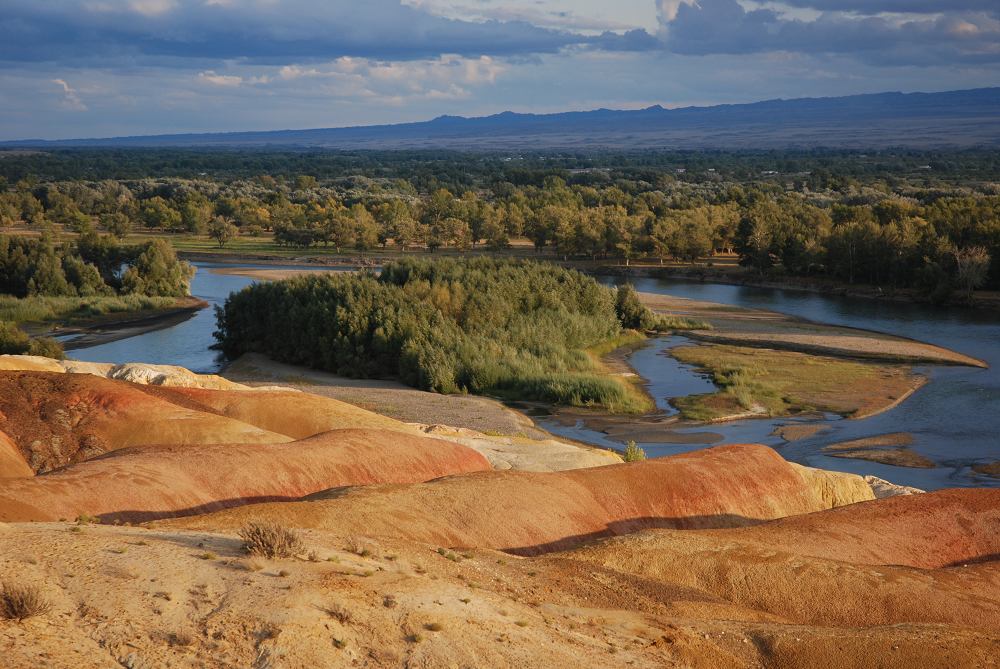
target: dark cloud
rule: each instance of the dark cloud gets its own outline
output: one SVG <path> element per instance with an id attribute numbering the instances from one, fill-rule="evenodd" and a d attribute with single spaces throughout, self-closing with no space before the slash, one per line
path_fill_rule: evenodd
<path id="1" fill-rule="evenodd" d="M 96 0 L 79 2 L 67 0 L 13 0 L 5 3 L 0 21 L 0 61 L 120 61 L 124 59 L 174 58 L 214 60 L 245 59 L 267 62 L 294 62 L 350 56 L 391 60 L 432 57 L 446 53 L 466 55 L 506 55 L 553 52 L 567 45 L 585 43 L 589 38 L 571 33 L 537 27 L 524 22 L 471 22 L 438 17 L 395 0 L 282 0 Z"/>
<path id="2" fill-rule="evenodd" d="M 1000 23 L 986 14 L 958 12 L 906 20 L 870 15 L 860 17 L 838 12 L 825 12 L 813 21 L 788 18 L 771 9 L 747 10 L 735 0 L 700 0 L 697 5 L 680 4 L 674 20 L 665 22 L 665 45 L 672 52 L 686 55 L 745 54 L 783 51 L 811 54 L 848 54 L 867 62 L 888 65 L 928 65 L 1000 62 Z M 808 0 L 812 2 L 834 4 L 832 0 Z"/>
<path id="3" fill-rule="evenodd" d="M 620 34 L 607 31 L 596 37 L 590 38 L 587 43 L 591 46 L 608 51 L 652 51 L 661 49 L 663 45 L 660 40 L 642 29 L 633 29 Z"/>

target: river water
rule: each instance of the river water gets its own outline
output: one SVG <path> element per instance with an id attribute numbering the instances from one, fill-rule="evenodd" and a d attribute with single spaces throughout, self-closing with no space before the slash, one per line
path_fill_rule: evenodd
<path id="1" fill-rule="evenodd" d="M 684 433 L 712 432 L 716 443 L 752 442 L 773 445 L 789 460 L 826 469 L 876 475 L 894 482 L 929 489 L 959 486 L 1000 486 L 1000 481 L 977 475 L 969 469 L 973 463 L 1000 460 L 1000 314 L 958 308 L 940 309 L 921 305 L 882 302 L 787 290 L 656 279 L 634 279 L 637 290 L 780 312 L 820 322 L 879 331 L 933 343 L 988 362 L 990 369 L 939 367 L 920 369 L 932 380 L 899 407 L 865 420 L 843 420 L 831 415 L 794 419 L 758 419 L 680 430 Z M 223 360 L 211 349 L 215 324 L 214 311 L 211 307 L 174 326 L 105 344 L 69 352 L 74 359 L 118 363 L 135 361 L 180 365 L 202 373 L 218 372 Z M 711 391 L 712 382 L 663 353 L 671 347 L 688 341 L 677 336 L 652 340 L 630 356 L 630 363 L 647 382 L 661 412 L 672 413 L 668 398 Z M 838 441 L 906 431 L 914 436 L 913 450 L 937 462 L 936 469 L 903 468 L 864 461 L 829 457 L 821 453 L 822 447 Z M 212 268 L 235 266 L 195 263 L 198 271 L 192 282 L 192 294 L 214 305 L 221 304 L 230 293 L 254 282 L 246 277 L 213 273 Z M 795 422 L 824 422 L 830 429 L 813 437 L 788 444 L 771 433 L 775 427 Z M 623 445 L 581 425 L 567 427 L 543 418 L 539 423 L 552 432 L 601 445 L 619 448 Z M 703 448 L 705 444 L 642 444 L 650 457 Z M 242 265 L 247 268 L 281 269 L 274 266 Z"/>
<path id="2" fill-rule="evenodd" d="M 198 311 L 190 318 L 173 326 L 108 343 L 67 352 L 71 358 L 85 361 L 122 363 L 139 361 L 154 364 L 178 365 L 199 373 L 217 373 L 224 362 L 219 352 L 209 349 L 215 342 L 213 335 L 216 325 L 214 307 L 223 304 L 230 294 L 252 284 L 255 280 L 248 277 L 211 272 L 217 268 L 237 268 L 235 264 L 193 263 L 197 271 L 191 283 L 191 294 L 209 303 L 209 308 Z M 237 266 L 243 269 L 302 269 L 301 267 L 247 264 Z"/>

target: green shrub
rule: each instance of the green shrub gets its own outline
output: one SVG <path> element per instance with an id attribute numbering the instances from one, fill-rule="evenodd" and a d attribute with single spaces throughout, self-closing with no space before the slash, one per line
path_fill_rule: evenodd
<path id="1" fill-rule="evenodd" d="M 646 454 L 644 450 L 636 444 L 635 440 L 631 440 L 627 443 L 623 458 L 625 462 L 634 462 L 646 460 Z"/>
<path id="2" fill-rule="evenodd" d="M 645 331 L 668 332 L 674 330 L 710 329 L 711 325 L 704 321 L 669 315 L 656 314 L 646 306 L 642 304 L 637 292 L 631 284 L 623 284 L 617 287 L 615 306 L 616 313 L 621 323 L 624 328 Z"/>
<path id="3" fill-rule="evenodd" d="M 0 321 L 0 354 L 17 355 L 30 355 L 46 357 L 63 360 L 65 356 L 62 345 L 56 340 L 45 337 L 33 339 L 13 323 L 8 321 Z"/>

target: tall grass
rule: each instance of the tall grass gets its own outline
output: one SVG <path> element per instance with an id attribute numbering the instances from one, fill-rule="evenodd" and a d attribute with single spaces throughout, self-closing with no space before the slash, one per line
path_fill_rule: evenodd
<path id="1" fill-rule="evenodd" d="M 51 321 L 63 319 L 83 319 L 96 317 L 108 314 L 168 308 L 176 303 L 176 297 L 152 297 L 134 294 L 119 296 L 69 297 L 37 296 L 18 298 L 8 295 L 0 296 L 0 320 L 18 323 Z"/>

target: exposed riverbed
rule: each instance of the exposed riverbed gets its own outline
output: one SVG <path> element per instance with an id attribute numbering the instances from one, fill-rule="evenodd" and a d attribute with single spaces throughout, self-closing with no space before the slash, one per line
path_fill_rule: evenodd
<path id="1" fill-rule="evenodd" d="M 697 427 L 676 428 L 678 434 L 712 437 L 711 443 L 754 442 L 776 446 L 787 459 L 820 468 L 874 475 L 899 483 L 928 489 L 959 486 L 1000 486 L 1000 481 L 971 471 L 973 464 L 1000 460 L 1000 314 L 959 308 L 938 309 L 915 304 L 889 303 L 795 291 L 670 280 L 640 279 L 633 281 L 639 291 L 780 312 L 818 322 L 877 331 L 929 342 L 987 362 L 990 368 L 926 366 L 917 369 L 932 380 L 899 406 L 864 420 L 846 420 L 834 415 L 755 419 Z M 934 469 L 918 469 L 833 457 L 821 452 L 829 444 L 892 433 L 909 433 L 913 439 L 910 449 L 936 463 Z M 660 352 L 685 340 L 678 336 L 669 341 L 651 340 L 628 359 L 638 373 L 649 381 L 649 389 L 660 407 L 668 398 L 689 394 L 692 382 L 675 360 L 665 360 Z M 621 449 L 621 442 L 582 424 L 567 426 L 551 419 L 541 419 L 541 425 L 557 434 Z M 789 443 L 774 433 L 777 427 L 793 424 L 823 424 L 829 429 Z M 643 443 L 649 456 L 658 456 L 702 448 L 703 443 Z"/>

